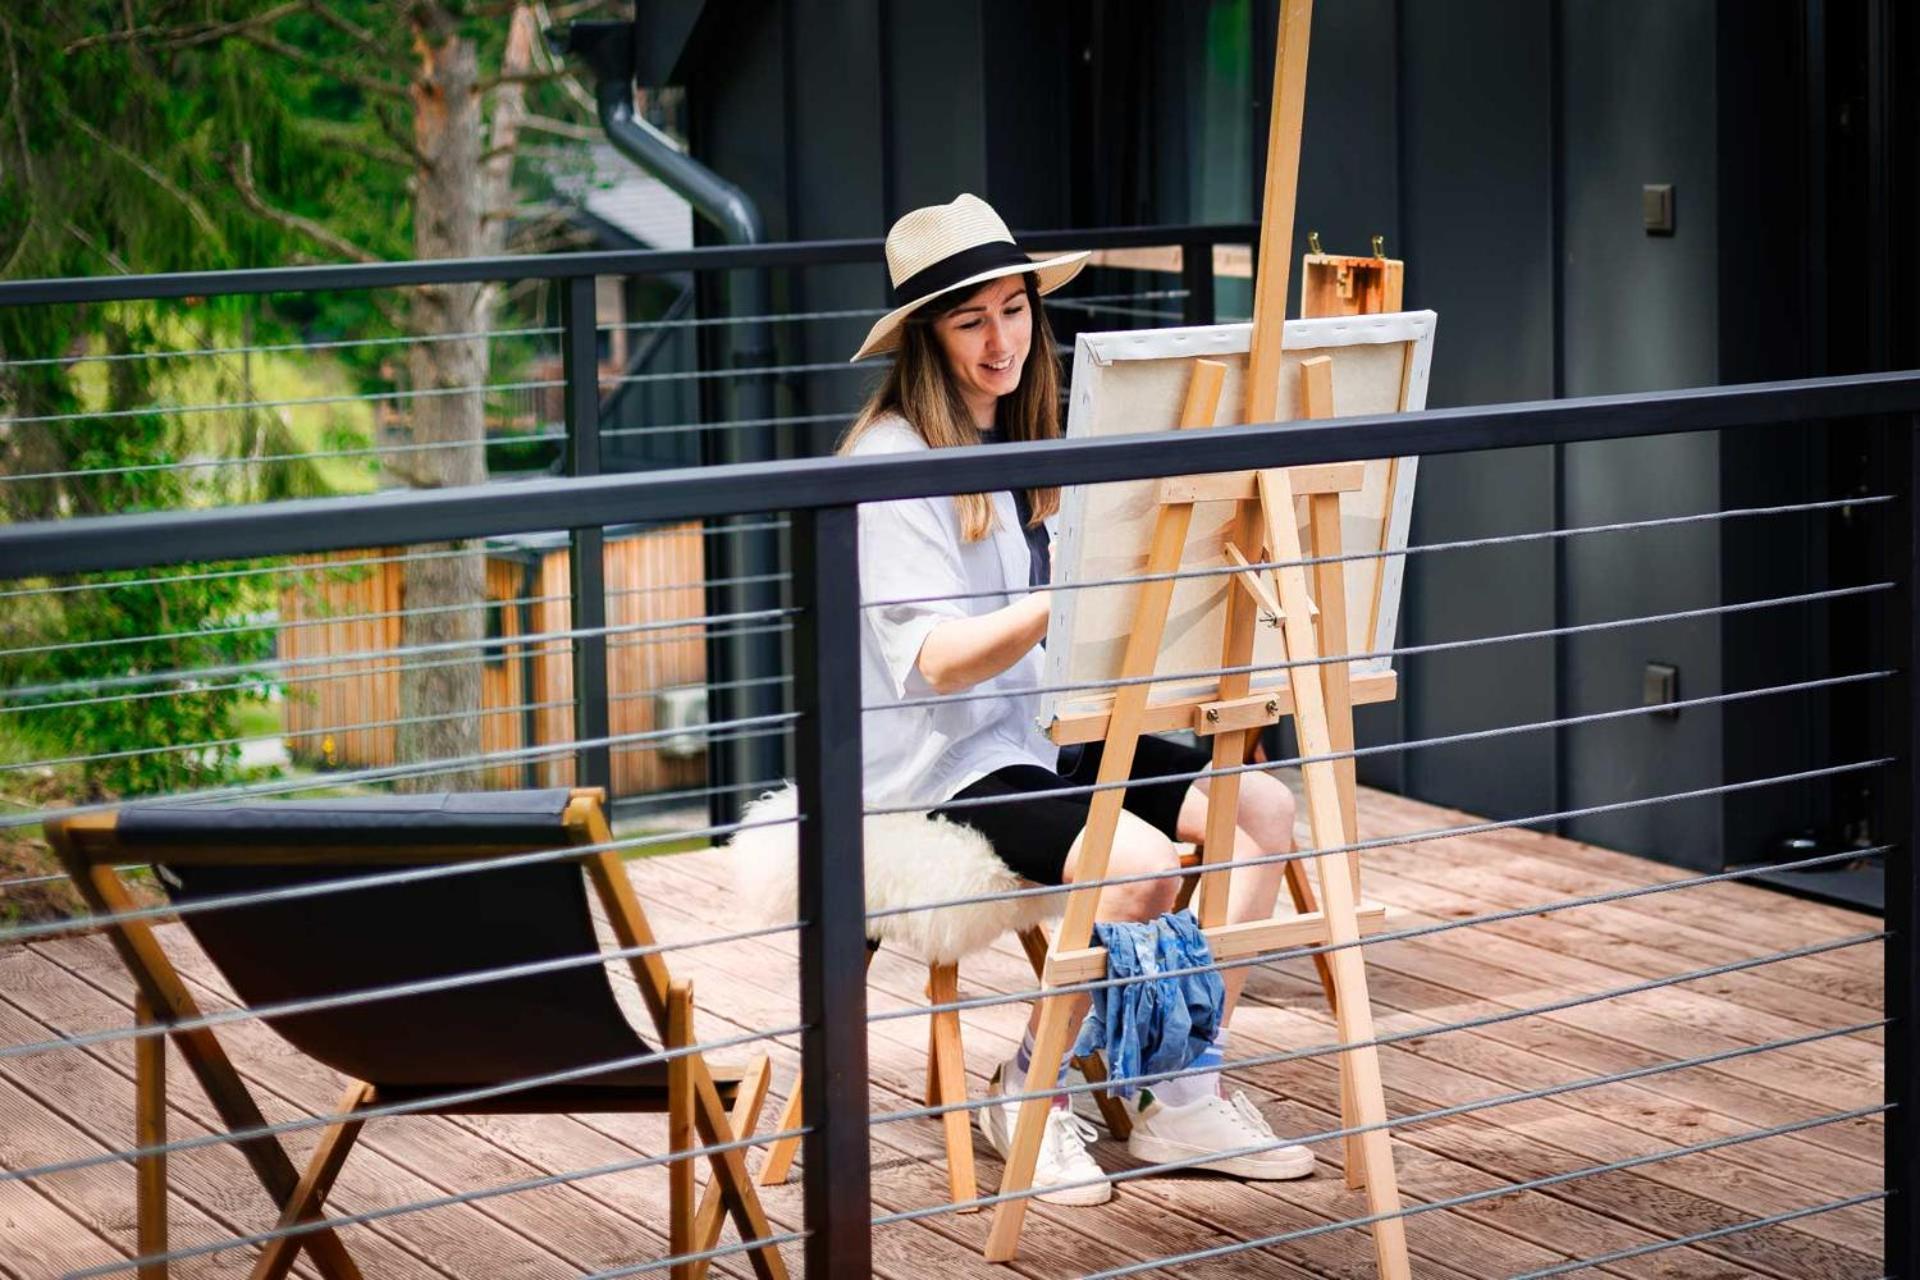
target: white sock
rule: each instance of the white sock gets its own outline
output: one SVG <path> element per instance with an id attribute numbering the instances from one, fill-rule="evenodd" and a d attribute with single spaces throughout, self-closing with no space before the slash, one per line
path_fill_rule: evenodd
<path id="1" fill-rule="evenodd" d="M 1007 1062 L 1002 1073 L 1002 1087 L 1005 1092 L 1024 1092 L 1035 1045 L 1032 1030 L 1030 1026 L 1023 1034 L 1021 1043 L 1014 1057 Z M 1062 1057 L 1055 1079 L 1056 1084 L 1063 1080 L 1072 1056 L 1068 1054 Z M 1057 1107 L 1068 1106 L 1071 1100 L 1067 1094 L 1057 1094 L 1052 1100 L 1052 1104 Z"/>
<path id="2" fill-rule="evenodd" d="M 1146 1086 L 1157 1100 L 1169 1106 L 1183 1106 L 1210 1096 L 1218 1096 L 1221 1091 L 1220 1069 L 1224 1061 L 1227 1032 L 1223 1026 L 1209 1044 L 1187 1067 L 1189 1073 Z"/>

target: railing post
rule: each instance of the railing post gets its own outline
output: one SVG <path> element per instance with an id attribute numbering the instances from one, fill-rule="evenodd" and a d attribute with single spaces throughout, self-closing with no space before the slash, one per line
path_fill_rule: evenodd
<path id="1" fill-rule="evenodd" d="M 1216 310 L 1214 284 L 1213 243 L 1209 241 L 1188 242 L 1182 246 L 1182 287 L 1185 292 L 1183 303 L 1184 323 L 1190 326 L 1215 324 Z"/>
<path id="2" fill-rule="evenodd" d="M 1915 858 L 1915 834 L 1920 831 L 1920 792 L 1913 775 L 1920 753 L 1920 603 L 1920 451 L 1914 438 L 1920 433 L 1920 414 L 1893 417 L 1886 428 L 1887 481 L 1901 488 L 1901 500 L 1891 505 L 1885 553 L 1890 576 L 1898 585 L 1886 604 L 1885 659 L 1901 676 L 1886 704 L 1888 738 L 1884 749 L 1897 759 L 1886 771 L 1882 842 L 1893 846 L 1885 856 L 1884 958 L 1885 1014 L 1891 1020 L 1884 1037 L 1884 1091 L 1889 1109 L 1884 1126 L 1884 1178 L 1890 1195 L 1885 1214 L 1885 1273 L 1891 1276 L 1920 1277 L 1920 1226 L 1913 1213 L 1920 1200 L 1920 1048 L 1917 1042 L 1916 968 L 1920 966 L 1920 930 L 1915 913 L 1920 904 L 1920 859 Z"/>
<path id="3" fill-rule="evenodd" d="M 795 511 L 792 523 L 793 591 L 800 613 L 794 630 L 795 760 L 801 822 L 798 828 L 801 1016 L 806 1028 L 802 1042 L 804 1197 L 808 1276 L 867 1276 L 871 1266 L 864 887 L 859 604 L 855 507 Z"/>
<path id="4" fill-rule="evenodd" d="M 605 741 L 610 734 L 603 529 L 597 526 L 570 531 L 570 579 L 573 629 L 594 632 L 574 639 L 572 646 L 576 741 L 597 743 L 576 752 L 576 785 L 611 788 L 610 748 Z M 595 278 L 571 277 L 562 282 L 562 343 L 568 476 L 588 476 L 600 473 L 600 411 Z"/>

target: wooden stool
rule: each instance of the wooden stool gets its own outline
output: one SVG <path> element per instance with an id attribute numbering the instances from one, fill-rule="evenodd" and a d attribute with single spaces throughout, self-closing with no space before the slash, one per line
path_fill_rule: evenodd
<path id="1" fill-rule="evenodd" d="M 967 1100 L 965 1060 L 958 1009 L 945 1009 L 930 1015 L 925 1102 L 929 1107 Z M 971 1110 L 950 1110 L 937 1117 L 944 1129 L 950 1195 L 955 1204 L 972 1200 L 978 1196 L 971 1128 Z M 785 1182 L 801 1141 L 796 1135 L 773 1142 L 755 1181 L 764 1187 Z M 958 1002 L 958 962 L 928 964 L 927 996 L 933 1005 Z M 1125 1103 L 1105 1090 L 1096 1090 L 1093 1095 L 1112 1134 L 1123 1140 L 1131 1131 Z M 1050 943 L 1043 926 L 1033 926 L 1016 933 L 1037 978 L 1042 974 Z M 776 1131 L 792 1130 L 801 1124 L 802 1090 L 797 1079 L 776 1123 Z M 1106 1081 L 1105 1063 L 1097 1053 L 1073 1061 L 1089 1082 L 1097 1085 Z M 869 963 L 879 949 L 878 943 L 869 945 Z"/>

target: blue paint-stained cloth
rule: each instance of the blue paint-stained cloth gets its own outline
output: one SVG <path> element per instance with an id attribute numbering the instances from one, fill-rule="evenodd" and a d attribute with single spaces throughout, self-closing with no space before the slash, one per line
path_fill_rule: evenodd
<path id="1" fill-rule="evenodd" d="M 1120 1078 L 1185 1068 L 1213 1042 L 1223 1017 L 1224 987 L 1218 972 L 1210 968 L 1176 977 L 1151 977 L 1104 987 L 1091 992 L 1092 1006 L 1073 1049 L 1077 1057 L 1097 1048 L 1104 1052 L 1110 1077 Z M 1142 923 L 1096 923 L 1096 938 L 1108 951 L 1107 977 L 1116 979 L 1169 973 L 1213 964 L 1210 949 L 1191 912 L 1165 913 L 1155 921 Z M 1131 1097 L 1139 1086 L 1118 1086 L 1118 1092 Z"/>

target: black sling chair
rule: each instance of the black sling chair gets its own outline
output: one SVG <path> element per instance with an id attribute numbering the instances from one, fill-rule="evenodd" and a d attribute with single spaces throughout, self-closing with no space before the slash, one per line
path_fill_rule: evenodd
<path id="1" fill-rule="evenodd" d="M 769 1077 L 764 1054 L 745 1070 L 710 1067 L 700 1053 L 634 1064 L 653 1051 L 619 1008 L 603 965 L 588 964 L 265 1019 L 294 1047 L 354 1079 L 303 1175 L 271 1134 L 238 1143 L 287 1227 L 323 1217 L 322 1203 L 364 1122 L 353 1115 L 368 1108 L 419 1102 L 421 1114 L 666 1112 L 671 1152 L 731 1142 L 753 1130 Z M 655 942 L 617 851 L 600 848 L 566 859 L 187 913 L 180 918 L 247 1007 L 261 1007 L 585 955 L 600 951 L 581 871 L 592 882 L 620 948 L 646 948 Z M 612 841 L 598 789 L 127 808 L 49 822 L 49 837 L 93 911 L 114 916 L 136 906 L 115 868 L 126 861 L 151 861 L 173 905 L 415 867 L 435 866 Z M 746 1241 L 773 1235 L 738 1148 L 708 1155 L 714 1174 L 696 1211 L 693 1158 L 670 1162 L 670 1247 L 675 1255 L 713 1249 L 727 1212 Z M 135 980 L 137 1019 L 176 1024 L 201 1013 L 146 920 L 116 922 L 105 929 Z M 255 1129 L 266 1122 L 210 1027 L 169 1033 L 230 1130 Z M 661 953 L 647 953 L 629 962 L 662 1046 L 693 1044 L 691 986 L 672 981 Z M 358 1280 L 360 1273 L 331 1227 L 270 1239 L 252 1273 L 256 1279 L 285 1276 L 303 1247 L 326 1280 Z M 136 1041 L 136 1130 L 141 1147 L 164 1144 L 166 1108 L 162 1041 Z M 136 1158 L 140 1253 L 166 1252 L 165 1154 Z M 762 1245 L 746 1253 L 757 1276 L 777 1280 L 787 1274 L 776 1246 Z M 445 1095 L 571 1072 L 565 1081 L 447 1102 Z M 704 1262 L 676 1265 L 674 1277 L 700 1275 Z M 165 1275 L 161 1263 L 141 1268 L 141 1278 Z"/>

